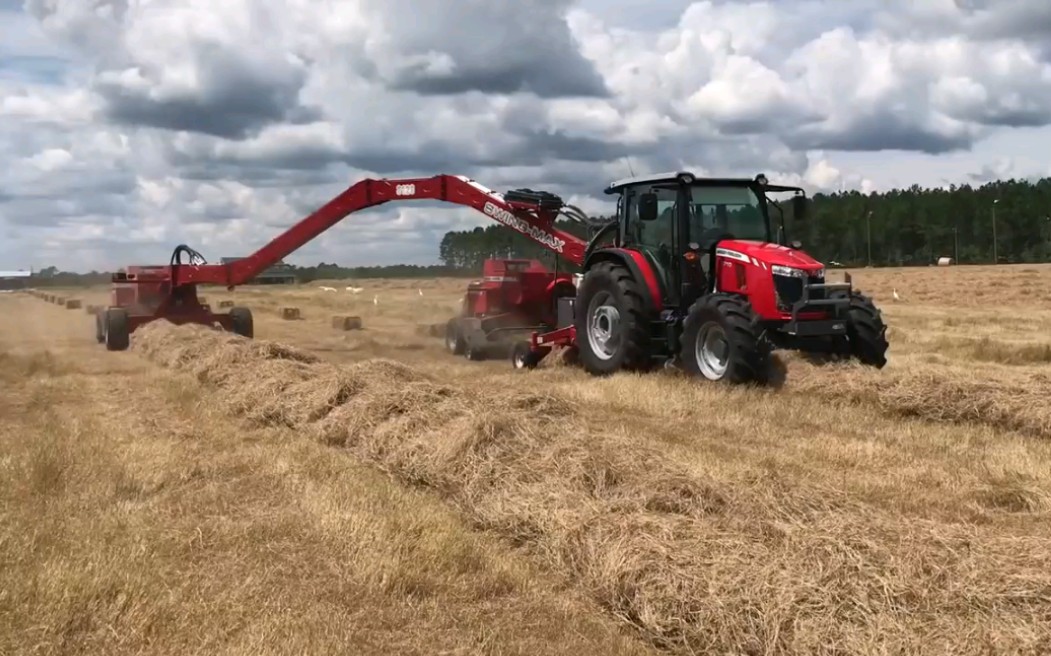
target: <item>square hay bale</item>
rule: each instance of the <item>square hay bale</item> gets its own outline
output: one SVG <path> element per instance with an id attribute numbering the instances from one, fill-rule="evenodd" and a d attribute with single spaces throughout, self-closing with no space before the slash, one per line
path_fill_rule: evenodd
<path id="1" fill-rule="evenodd" d="M 221 300 L 219 303 L 218 307 L 221 308 L 229 308 L 234 306 L 234 301 L 230 300 Z"/>
<path id="2" fill-rule="evenodd" d="M 281 307 L 279 311 L 282 319 L 287 320 L 298 320 L 302 318 L 300 310 L 298 307 Z"/>
<path id="3" fill-rule="evenodd" d="M 94 315 L 99 314 L 100 310 L 99 306 L 93 304 L 89 304 L 85 306 L 85 313 L 90 315 Z"/>
<path id="4" fill-rule="evenodd" d="M 198 296 L 198 302 L 203 305 L 207 304 L 207 298 L 202 296 Z"/>
<path id="5" fill-rule="evenodd" d="M 53 302 L 58 305 L 64 305 L 66 301 L 65 297 L 60 297 L 56 296 L 55 298 L 54 296 Z"/>
<path id="6" fill-rule="evenodd" d="M 358 316 L 334 315 L 331 322 L 334 329 L 345 331 L 354 330 L 361 330 L 363 326 L 362 318 Z"/>
<path id="7" fill-rule="evenodd" d="M 65 309 L 80 309 L 82 306 L 82 301 L 79 299 L 67 299 L 65 303 Z"/>
<path id="8" fill-rule="evenodd" d="M 421 323 L 416 325 L 416 334 L 425 337 L 444 337 L 445 333 L 445 323 Z"/>

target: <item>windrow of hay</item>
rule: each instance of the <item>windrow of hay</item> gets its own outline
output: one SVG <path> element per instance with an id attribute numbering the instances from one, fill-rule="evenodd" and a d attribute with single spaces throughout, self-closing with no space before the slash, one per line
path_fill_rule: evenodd
<path id="1" fill-rule="evenodd" d="M 789 385 L 789 389 L 835 402 L 874 404 L 884 413 L 890 416 L 919 418 L 934 421 L 958 423 L 974 423 L 1012 430 L 1036 437 L 1051 439 L 1051 376 L 1040 373 L 1012 372 L 1006 373 L 992 369 L 982 369 L 980 373 L 968 368 L 939 367 L 928 362 L 924 368 L 874 371 L 855 363 L 838 363 L 816 366 L 794 358 Z"/>
<path id="2" fill-rule="evenodd" d="M 729 488 L 688 472 L 655 447 L 618 431 L 589 429 L 582 410 L 559 395 L 508 390 L 455 387 L 397 362 L 375 359 L 340 368 L 294 349 L 201 328 L 156 322 L 137 330 L 134 347 L 156 362 L 185 371 L 222 390 L 234 411 L 258 423 L 294 426 L 317 439 L 343 447 L 407 483 L 428 487 L 456 505 L 480 528 L 500 532 L 576 582 L 604 606 L 657 645 L 682 653 L 784 654 L 789 653 L 1014 653 L 1051 644 L 1049 544 L 1036 540 L 1024 541 L 980 527 L 931 522 L 865 507 L 792 510 L 745 488 Z"/>

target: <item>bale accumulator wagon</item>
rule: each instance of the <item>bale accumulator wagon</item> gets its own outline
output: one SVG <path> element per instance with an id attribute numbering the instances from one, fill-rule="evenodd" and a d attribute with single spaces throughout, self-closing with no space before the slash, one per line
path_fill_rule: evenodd
<path id="1" fill-rule="evenodd" d="M 512 334 L 512 362 L 519 368 L 533 368 L 555 347 L 565 347 L 590 374 L 604 375 L 623 370 L 643 371 L 667 363 L 709 380 L 736 383 L 766 383 L 771 372 L 770 355 L 777 348 L 850 356 L 867 365 L 884 367 L 888 345 L 883 320 L 870 298 L 853 289 L 849 274 L 842 283 L 826 283 L 823 265 L 803 251 L 799 242 L 786 243 L 785 210 L 769 194 L 793 193 L 788 205 L 797 225 L 806 221 L 809 203 L 803 188 L 769 184 L 766 178 L 699 178 L 685 171 L 626 179 L 612 183 L 605 192 L 617 197 L 617 220 L 598 225 L 553 194 L 520 189 L 501 195 L 463 176 L 441 175 L 429 178 L 359 181 L 249 257 L 226 264 L 207 264 L 197 252 L 180 245 L 166 267 L 130 267 L 114 276 L 111 306 L 99 315 L 98 338 L 112 350 L 124 350 L 134 329 L 155 319 L 212 325 L 252 338 L 252 314 L 247 308 L 233 308 L 228 314 L 214 313 L 197 299 L 197 285 L 240 286 L 355 211 L 397 200 L 431 199 L 469 206 L 530 238 L 582 270 L 582 277 L 552 272 L 532 261 L 492 260 L 487 275 L 467 291 L 462 315 L 449 322 L 447 343 L 451 351 L 477 359 Z M 593 234 L 587 241 L 560 229 L 555 222 L 560 215 L 589 224 Z"/>

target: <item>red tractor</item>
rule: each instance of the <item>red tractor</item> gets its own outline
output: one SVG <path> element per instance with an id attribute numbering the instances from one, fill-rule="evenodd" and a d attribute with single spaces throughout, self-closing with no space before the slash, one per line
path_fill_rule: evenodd
<path id="1" fill-rule="evenodd" d="M 592 241 L 584 257 L 585 273 L 575 298 L 559 301 L 573 309 L 561 313 L 564 322 L 548 335 L 538 335 L 528 347 L 518 346 L 516 366 L 535 366 L 551 342 L 576 346 L 582 366 L 595 375 L 623 370 L 643 370 L 662 360 L 703 378 L 737 383 L 769 381 L 771 351 L 783 349 L 852 357 L 865 364 L 881 368 L 886 364 L 886 326 L 871 299 L 853 289 L 848 274 L 843 283 L 827 283 L 823 265 L 804 252 L 797 241 L 785 246 L 784 211 L 768 194 L 792 192 L 791 207 L 796 223 L 804 223 L 810 204 L 802 188 L 769 184 L 764 176 L 748 179 L 698 178 L 686 171 L 627 179 L 612 183 L 605 193 L 618 196 L 617 219 Z M 594 246 L 603 235 L 612 238 L 611 246 Z M 771 215 L 776 207 L 780 220 L 776 224 Z"/>
<path id="2" fill-rule="evenodd" d="M 864 364 L 882 368 L 886 362 L 886 328 L 872 300 L 854 290 L 848 275 L 843 283 L 826 283 L 823 265 L 802 251 L 798 241 L 785 245 L 784 211 L 768 194 L 792 192 L 790 206 L 796 223 L 804 223 L 810 205 L 802 188 L 769 184 L 763 175 L 752 179 L 698 178 L 686 171 L 628 179 L 612 183 L 605 192 L 617 196 L 617 220 L 600 226 L 553 194 L 525 189 L 499 194 L 463 176 L 442 175 L 408 180 L 365 180 L 355 184 L 252 255 L 229 264 L 210 265 L 187 247 L 178 247 L 169 266 L 115 275 L 114 301 L 100 319 L 101 339 L 114 351 L 128 347 L 128 335 L 138 326 L 157 318 L 219 326 L 251 337 L 251 312 L 241 307 L 227 315 L 214 314 L 196 298 L 197 284 L 241 285 L 353 212 L 395 200 L 436 199 L 468 206 L 527 236 L 584 271 L 574 291 L 568 286 L 573 277 L 526 269 L 469 292 L 469 327 L 452 335 L 451 347 L 473 357 L 503 331 L 530 334 L 513 347 L 512 361 L 519 368 L 535 367 L 555 346 L 568 347 L 587 371 L 599 375 L 675 363 L 699 378 L 736 383 L 767 382 L 772 350 L 793 349 L 854 357 Z M 587 241 L 560 229 L 554 221 L 563 215 L 597 228 Z M 147 285 L 159 295 L 148 303 L 134 303 L 118 293 L 127 284 Z M 183 252 L 191 255 L 191 262 L 181 262 Z"/>

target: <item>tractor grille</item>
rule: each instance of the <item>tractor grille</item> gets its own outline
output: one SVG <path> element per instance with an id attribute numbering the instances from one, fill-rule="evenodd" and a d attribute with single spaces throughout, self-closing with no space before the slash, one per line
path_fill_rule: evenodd
<path id="1" fill-rule="evenodd" d="M 786 312 L 790 311 L 792 304 L 797 302 L 802 298 L 804 284 L 824 284 L 824 277 L 810 276 L 804 279 L 799 277 L 777 275 L 773 275 L 775 288 L 777 295 L 777 305 L 779 310 Z M 809 300 L 823 300 L 827 293 L 822 289 L 810 291 Z"/>

